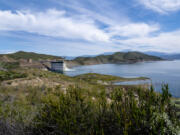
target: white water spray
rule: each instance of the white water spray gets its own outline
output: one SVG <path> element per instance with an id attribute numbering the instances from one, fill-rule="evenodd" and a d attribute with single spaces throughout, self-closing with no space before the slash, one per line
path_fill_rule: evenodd
<path id="1" fill-rule="evenodd" d="M 67 67 L 66 64 L 67 63 L 64 63 L 63 68 L 64 71 L 74 71 L 74 70 Z"/>

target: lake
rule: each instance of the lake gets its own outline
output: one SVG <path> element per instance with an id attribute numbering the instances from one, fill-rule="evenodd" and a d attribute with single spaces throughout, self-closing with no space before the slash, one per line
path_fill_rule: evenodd
<path id="1" fill-rule="evenodd" d="M 75 67 L 70 71 L 65 72 L 66 75 L 73 76 L 86 73 L 98 73 L 103 74 L 112 75 L 130 78 L 135 77 L 147 77 L 151 79 L 152 83 L 156 90 L 156 91 L 160 91 L 162 83 L 163 84 L 169 84 L 170 91 L 172 95 L 176 97 L 180 97 L 180 60 L 175 60 L 173 61 L 166 61 L 146 62 L 141 62 L 133 64 L 107 64 L 97 65 L 83 66 Z"/>

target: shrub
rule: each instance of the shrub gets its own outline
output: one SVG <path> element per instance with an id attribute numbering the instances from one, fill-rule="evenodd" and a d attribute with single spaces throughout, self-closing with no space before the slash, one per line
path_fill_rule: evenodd
<path id="1" fill-rule="evenodd" d="M 0 71 L 0 81 L 9 80 L 18 78 L 22 78 L 27 77 L 27 75 L 23 73 L 19 73 L 11 71 Z"/>
<path id="2" fill-rule="evenodd" d="M 18 62 L 0 62 L 0 64 L 4 69 L 13 70 L 11 69 L 16 69 L 20 67 L 20 63 Z"/>
<path id="3" fill-rule="evenodd" d="M 35 123 L 37 123 L 37 127 L 36 130 L 41 133 L 46 134 L 44 133 L 59 134 L 76 134 L 81 135 L 90 134 L 92 133 L 94 124 L 95 124 L 93 119 L 94 119 L 93 115 L 94 115 L 93 105 L 91 101 L 84 95 L 82 94 L 84 90 L 75 88 L 69 88 L 66 94 L 60 92 L 60 93 L 53 95 L 51 94 L 45 97 L 44 101 L 44 105 L 42 109 L 36 119 Z"/>
<path id="4" fill-rule="evenodd" d="M 171 114 L 168 112 L 173 111 L 169 102 L 170 95 L 168 91 L 168 87 L 164 85 L 163 89 L 162 94 L 158 94 L 154 92 L 153 88 L 149 89 L 151 90 L 136 89 L 124 91 L 121 89 L 115 89 L 108 98 L 104 90 L 95 98 L 86 94 L 86 90 L 76 87 L 72 87 L 67 90 L 66 93 L 60 92 L 48 95 L 44 97 L 42 109 L 34 119 L 34 132 L 37 134 L 44 134 L 77 135 L 117 135 L 122 134 L 126 135 L 131 134 L 143 134 L 141 135 L 155 134 L 159 135 L 160 134 L 176 134 L 178 128 L 175 114 Z"/>

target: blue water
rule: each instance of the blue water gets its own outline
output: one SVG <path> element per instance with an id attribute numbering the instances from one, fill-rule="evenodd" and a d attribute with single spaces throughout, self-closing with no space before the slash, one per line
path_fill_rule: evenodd
<path id="1" fill-rule="evenodd" d="M 111 75 L 119 76 L 124 77 L 130 77 L 128 78 L 135 77 L 147 77 L 151 79 L 156 91 L 160 91 L 162 83 L 163 84 L 164 84 L 168 83 L 169 85 L 170 91 L 172 95 L 176 97 L 180 97 L 180 60 L 177 60 L 173 61 L 167 61 L 147 62 L 143 62 L 132 64 L 105 64 L 99 65 L 83 66 L 75 67 L 74 66 L 73 71 L 69 71 L 64 74 L 66 74 L 70 76 L 73 76 L 86 73 L 97 73 Z"/>
<path id="2" fill-rule="evenodd" d="M 114 85 L 137 85 L 141 84 L 142 85 L 146 85 L 146 84 L 150 86 L 152 83 L 152 81 L 150 80 L 138 80 L 134 81 L 127 81 L 119 82 L 115 82 Z"/>

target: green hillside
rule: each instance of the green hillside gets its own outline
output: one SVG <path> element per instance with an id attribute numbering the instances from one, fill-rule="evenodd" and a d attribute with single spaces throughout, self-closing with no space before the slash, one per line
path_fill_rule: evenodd
<path id="1" fill-rule="evenodd" d="M 61 59 L 61 57 L 49 55 L 44 54 L 40 54 L 32 52 L 28 52 L 20 51 L 15 53 L 9 54 L 4 54 L 0 55 L 0 57 L 3 57 L 4 56 L 15 60 L 24 59 L 40 60 L 55 59 Z"/>
<path id="2" fill-rule="evenodd" d="M 132 63 L 146 61 L 155 61 L 162 60 L 162 58 L 154 56 L 143 54 L 145 53 L 135 52 L 126 52 L 128 53 L 122 52 L 118 52 L 111 55 L 101 55 L 94 57 L 78 57 L 72 61 L 69 62 L 71 66 L 72 65 L 86 65 L 103 64 L 107 64 L 111 63 L 115 64 L 122 63 Z"/>

